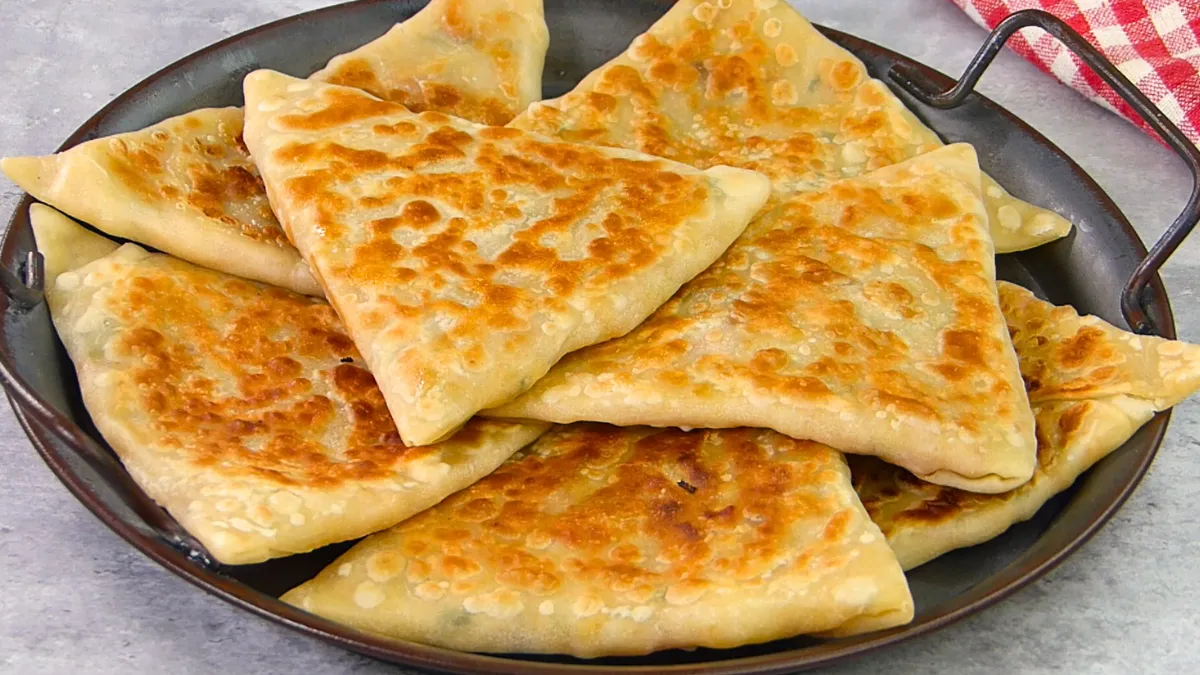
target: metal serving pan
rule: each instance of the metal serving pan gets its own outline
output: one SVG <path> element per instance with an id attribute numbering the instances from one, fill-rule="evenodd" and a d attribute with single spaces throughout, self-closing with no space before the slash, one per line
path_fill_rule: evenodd
<path id="1" fill-rule="evenodd" d="M 344 544 L 257 565 L 232 567 L 218 565 L 133 483 L 96 431 L 82 404 L 73 368 L 56 337 L 41 295 L 42 269 L 28 224 L 28 196 L 16 206 L 0 246 L 0 379 L 19 420 L 44 460 L 70 491 L 110 528 L 158 563 L 207 592 L 274 622 L 368 655 L 425 669 L 471 673 L 774 673 L 827 664 L 929 632 L 989 606 L 1045 573 L 1089 538 L 1119 508 L 1143 476 L 1162 440 L 1170 414 L 1163 412 L 1032 519 L 987 544 L 950 553 L 910 573 L 917 618 L 908 626 L 843 640 L 790 639 L 732 650 L 667 651 L 644 657 L 586 661 L 564 657 L 499 656 L 463 653 L 368 634 L 313 616 L 277 601 L 278 594 L 309 578 L 350 545 Z M 1188 165 L 1196 180 L 1200 155 L 1173 125 L 1073 31 L 1046 13 L 1019 12 L 996 29 L 959 83 L 903 56 L 838 31 L 823 29 L 828 36 L 856 54 L 945 140 L 974 143 L 983 167 L 1016 195 L 1059 212 L 1077 226 L 1069 237 L 1029 252 L 999 258 L 1001 277 L 1026 285 L 1052 301 L 1169 338 L 1175 337 L 1172 312 L 1156 270 L 1198 219 L 1200 196 L 1195 188 L 1185 210 L 1150 254 L 1111 199 L 1064 153 L 1010 113 L 970 89 L 1011 32 L 1023 26 L 1040 25 L 1066 42 L 1132 103 Z M 333 56 L 371 40 L 421 7 L 419 0 L 362 0 L 297 15 L 229 38 L 170 65 L 116 98 L 71 135 L 59 150 L 99 136 L 133 130 L 200 107 L 241 104 L 241 77 L 262 66 L 304 77 Z M 667 9 L 664 0 L 546 0 L 546 17 L 552 37 L 543 83 L 547 98 L 567 91 L 584 75 L 620 52 Z"/>

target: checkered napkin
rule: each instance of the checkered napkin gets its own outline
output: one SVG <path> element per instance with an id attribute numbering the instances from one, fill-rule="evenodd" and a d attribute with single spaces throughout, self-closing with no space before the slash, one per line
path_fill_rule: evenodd
<path id="1" fill-rule="evenodd" d="M 1063 20 L 1097 47 L 1195 143 L 1200 142 L 1200 0 L 951 0 L 979 24 L 991 29 L 1012 12 L 1032 8 L 1043 9 Z M 1008 41 L 1009 47 L 1097 103 L 1117 112 L 1144 129 L 1150 131 L 1127 104 L 1082 62 L 1051 36 L 1036 27 L 1018 32 Z"/>

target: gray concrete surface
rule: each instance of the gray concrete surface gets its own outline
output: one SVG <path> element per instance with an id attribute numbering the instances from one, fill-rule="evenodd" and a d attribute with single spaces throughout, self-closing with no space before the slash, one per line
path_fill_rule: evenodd
<path id="1" fill-rule="evenodd" d="M 98 675 L 151 672 L 184 674 L 406 672 L 294 634 L 204 595 L 131 550 L 75 501 L 40 462 L 6 407 L 0 413 L 0 672 L 17 674 L 89 672 Z M 830 671 L 845 674 L 887 672 L 1024 673 L 1200 673 L 1200 653 L 1192 646 L 1200 631 L 1200 516 L 1200 403 L 1180 405 L 1159 458 L 1133 499 L 1098 536 L 1056 571 L 1002 604 L 940 632 Z M 318 0 L 113 0 L 102 2 L 83 0 L 0 1 L 0 155 L 45 153 L 105 102 L 161 66 L 207 44 L 263 22 L 328 3 Z M 1184 168 L 1167 151 L 1120 119 L 1091 104 L 1007 52 L 983 80 L 983 91 L 1038 127 L 1089 171 L 1122 207 L 1145 239 L 1156 238 L 1188 195 Z M 808 17 L 894 48 L 947 72 L 958 73 L 985 33 L 945 0 L 798 0 Z M 1179 251 L 1164 272 L 1184 338 L 1199 342 L 1200 239 Z M 0 211 L 5 217 L 20 195 L 0 179 Z"/>

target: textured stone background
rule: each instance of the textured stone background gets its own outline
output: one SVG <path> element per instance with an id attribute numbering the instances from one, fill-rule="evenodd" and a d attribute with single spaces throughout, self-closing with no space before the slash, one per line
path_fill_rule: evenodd
<path id="1" fill-rule="evenodd" d="M 180 674 L 293 672 L 314 673 L 405 673 L 289 632 L 202 594 L 133 551 L 76 502 L 41 463 L 6 407 L 0 410 L 0 673 L 71 673 L 83 666 L 96 675 L 161 671 Z M 1200 595 L 1200 403 L 1180 405 L 1158 460 L 1135 496 L 1101 533 L 1055 572 L 997 607 L 939 632 L 831 672 L 1081 673 L 1200 672 L 1200 655 L 1191 644 L 1200 631 L 1196 600 Z M 329 3 L 318 0 L 107 0 L 0 0 L 0 155 L 45 153 L 108 100 L 165 64 L 217 40 L 267 21 Z M 1123 209 L 1145 239 L 1156 238 L 1188 195 L 1183 164 L 1122 120 L 1094 106 L 1013 55 L 1004 52 L 983 81 L 984 92 L 1036 126 L 1091 173 Z M 946 72 L 959 73 L 985 34 L 945 0 L 800 0 L 796 3 L 810 18 L 894 48 Z M 1177 253 L 1163 273 L 1177 312 L 1181 337 L 1199 342 L 1200 235 Z M 20 194 L 0 178 L 0 213 L 6 217 Z"/>

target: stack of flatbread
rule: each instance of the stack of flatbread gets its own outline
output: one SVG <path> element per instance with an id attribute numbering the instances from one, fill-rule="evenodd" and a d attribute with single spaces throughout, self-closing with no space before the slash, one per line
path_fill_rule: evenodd
<path id="1" fill-rule="evenodd" d="M 1068 233 L 1063 218 L 1013 197 L 982 172 L 970 145 L 945 145 L 850 54 L 826 39 L 783 1 L 681 0 L 621 55 L 557 100 L 537 102 L 548 33 L 538 0 L 433 0 L 419 14 L 304 80 L 265 70 L 244 78 L 245 108 L 205 109 L 45 157 L 4 159 L 0 169 L 41 202 L 30 213 L 47 272 L 47 301 L 95 424 L 137 482 L 223 564 L 253 563 L 366 537 L 321 573 L 283 597 L 303 609 L 376 633 L 464 650 L 607 656 L 696 647 L 724 648 L 802 635 L 845 636 L 907 624 L 914 607 L 903 572 L 952 549 L 983 542 L 1029 516 L 1158 413 L 1200 389 L 1200 346 L 1128 333 L 996 279 L 994 255 L 1040 245 Z M 132 243 L 116 244 L 62 214 Z"/>

